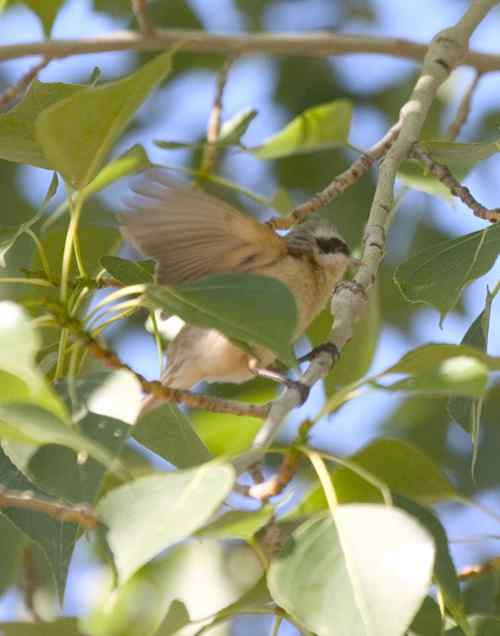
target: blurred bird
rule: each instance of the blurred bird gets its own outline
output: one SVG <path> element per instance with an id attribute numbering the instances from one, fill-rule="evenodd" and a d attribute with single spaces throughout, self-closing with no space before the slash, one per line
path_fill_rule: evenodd
<path id="1" fill-rule="evenodd" d="M 121 232 L 140 253 L 157 261 L 156 280 L 157 284 L 174 285 L 216 273 L 247 272 L 273 277 L 288 286 L 297 304 L 298 320 L 294 341 L 301 336 L 318 313 L 324 308 L 335 286 L 342 278 L 351 261 L 349 248 L 333 225 L 323 220 L 310 220 L 296 227 L 283 237 L 251 217 L 244 215 L 226 203 L 192 187 L 176 183 L 161 169 L 148 170 L 132 189 L 134 194 L 126 201 L 131 213 L 120 216 Z M 259 375 L 296 387 L 305 401 L 309 389 L 267 368 L 277 358 L 273 352 L 260 346 L 255 347 L 253 356 L 239 348 L 217 330 L 185 325 L 167 348 L 168 363 L 161 377 L 161 383 L 176 389 L 189 389 L 200 381 L 241 383 Z"/>

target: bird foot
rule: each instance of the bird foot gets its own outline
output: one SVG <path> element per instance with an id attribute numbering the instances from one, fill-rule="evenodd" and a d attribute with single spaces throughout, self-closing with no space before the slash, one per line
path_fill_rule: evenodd
<path id="1" fill-rule="evenodd" d="M 328 342 L 318 346 L 314 348 L 309 352 L 302 357 L 298 358 L 298 362 L 300 363 L 313 360 L 321 353 L 328 353 L 332 359 L 332 363 L 334 363 L 339 359 L 340 355 L 339 351 L 336 345 L 332 343 Z"/>

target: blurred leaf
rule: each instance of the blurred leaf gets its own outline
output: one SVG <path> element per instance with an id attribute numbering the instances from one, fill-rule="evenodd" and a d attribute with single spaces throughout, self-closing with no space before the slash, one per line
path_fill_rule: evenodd
<path id="1" fill-rule="evenodd" d="M 49 36 L 54 22 L 61 7 L 64 3 L 65 0 L 22 0 L 23 4 L 29 6 L 31 10 L 37 14 L 43 26 L 44 32 L 47 37 Z"/>
<path id="2" fill-rule="evenodd" d="M 366 504 L 362 505 L 341 505 L 336 508 L 334 518 L 324 518 L 308 521 L 294 531 L 291 538 L 277 557 L 272 560 L 268 573 L 269 589 L 276 602 L 318 636 L 332 636 L 337 633 L 368 635 L 400 636 L 406 630 L 425 596 L 430 583 L 434 553 L 432 538 L 412 517 L 395 508 Z"/>
<path id="3" fill-rule="evenodd" d="M 190 616 L 184 604 L 180 601 L 174 600 L 171 604 L 168 611 L 159 628 L 155 633 L 155 636 L 170 636 L 174 634 L 186 625 L 190 623 Z"/>
<path id="4" fill-rule="evenodd" d="M 136 441 L 163 458 L 180 468 L 187 468 L 202 464 L 210 460 L 212 455 L 195 431 L 189 419 L 175 404 L 165 403 L 148 408 L 140 414 L 139 418 L 133 428 L 133 436 Z"/>
<path id="5" fill-rule="evenodd" d="M 79 628 L 79 621 L 75 618 L 60 618 L 54 621 L 36 623 L 18 622 L 0 623 L 0 633 L 4 636 L 81 636 L 81 632 Z"/>
<path id="6" fill-rule="evenodd" d="M 143 146 L 138 143 L 118 157 L 110 162 L 102 168 L 95 178 L 83 189 L 82 194 L 87 197 L 106 188 L 107 186 L 124 177 L 146 169 L 152 165 Z"/>
<path id="7" fill-rule="evenodd" d="M 431 155 L 436 162 L 447 165 L 457 178 L 461 179 L 479 162 L 487 159 L 500 151 L 500 139 L 494 142 L 484 143 L 462 143 L 442 141 L 433 141 L 427 140 L 420 143 L 424 150 Z"/>
<path id="8" fill-rule="evenodd" d="M 223 123 L 221 127 L 219 136 L 218 143 L 229 144 L 238 144 L 241 138 L 246 132 L 250 124 L 257 115 L 257 110 L 250 108 L 246 108 L 241 111 Z"/>
<path id="9" fill-rule="evenodd" d="M 497 636 L 500 632 L 500 616 L 492 616 L 485 615 L 483 616 L 469 616 L 470 628 L 469 634 L 472 636 Z M 445 636 L 463 636 L 465 632 L 459 627 L 455 627 L 447 630 L 446 629 Z"/>
<path id="10" fill-rule="evenodd" d="M 192 420 L 197 433 L 210 452 L 215 456 L 230 455 L 237 454 L 251 447 L 253 439 L 262 425 L 262 420 L 254 417 L 206 412 L 200 412 L 192 413 Z"/>
<path id="11" fill-rule="evenodd" d="M 55 172 L 41 206 L 34 216 L 30 219 L 16 226 L 0 226 L 0 267 L 6 268 L 5 256 L 13 246 L 19 237 L 23 235 L 27 231 L 40 219 L 47 205 L 56 193 L 58 186 L 58 180 L 57 175 Z"/>
<path id="12" fill-rule="evenodd" d="M 457 345 L 445 343 L 431 343 L 433 344 L 424 345 L 413 350 L 404 355 L 398 362 L 384 371 L 383 374 L 400 373 L 417 375 L 431 372 L 440 364 L 456 357 L 468 357 L 473 358 L 481 362 L 492 371 L 495 370 L 500 370 L 500 357 L 490 356 L 480 350 L 467 345 Z"/>
<path id="13" fill-rule="evenodd" d="M 256 533 L 267 524 L 273 515 L 273 507 L 269 505 L 265 505 L 259 510 L 254 511 L 232 510 L 223 514 L 210 524 L 197 531 L 197 536 L 218 539 L 240 539 L 246 541 L 251 541 Z"/>
<path id="14" fill-rule="evenodd" d="M 40 547 L 47 559 L 56 584 L 59 600 L 62 600 L 71 556 L 74 544 L 74 539 L 77 528 L 75 524 L 56 520 L 43 513 L 29 510 L 11 508 L 2 511 L 20 530 Z M 21 473 L 0 447 L 0 480 L 2 485 L 9 489 L 20 491 L 29 491 L 35 497 L 42 499 L 48 499 L 47 494 L 39 489 Z"/>
<path id="15" fill-rule="evenodd" d="M 500 614 L 500 571 L 496 570 L 492 570 L 470 580 L 465 583 L 463 593 L 465 608 L 468 615 L 473 614 Z"/>
<path id="16" fill-rule="evenodd" d="M 270 202 L 271 206 L 282 216 L 287 216 L 292 211 L 294 207 L 294 203 L 291 198 L 286 189 L 280 187 L 274 194 Z"/>
<path id="17" fill-rule="evenodd" d="M 291 346 L 297 325 L 297 310 L 294 298 L 288 287 L 274 278 L 247 273 L 231 273 L 209 276 L 195 282 L 181 284 L 175 287 L 161 286 L 148 286 L 145 294 L 146 304 L 151 308 L 160 308 L 179 316 L 189 323 L 201 327 L 214 328 L 236 341 L 254 345 L 264 346 L 272 351 L 288 366 L 296 366 Z"/>
<path id="18" fill-rule="evenodd" d="M 38 167 L 50 169 L 51 165 L 45 154 L 43 149 L 35 134 L 35 121 L 39 114 L 52 105 L 68 97 L 79 93 L 86 88 L 82 85 L 57 83 L 43 83 L 35 79 L 27 93 L 24 97 L 16 106 L 6 113 L 0 114 L 0 158 L 11 161 L 33 165 Z"/>
<path id="19" fill-rule="evenodd" d="M 155 261 L 147 261 L 149 266 L 145 266 L 140 262 L 127 260 L 113 255 L 105 255 L 100 260 L 102 267 L 113 277 L 125 285 L 132 285 L 146 283 L 152 283 Z"/>
<path id="20" fill-rule="evenodd" d="M 446 608 L 457 623 L 461 625 L 467 635 L 471 633 L 468 628 L 458 577 L 449 551 L 448 540 L 445 530 L 438 518 L 433 512 L 411 500 L 401 497 L 397 497 L 396 504 L 417 519 L 421 525 L 429 532 L 433 539 L 436 551 L 434 566 L 434 578 L 439 587 Z"/>
<path id="21" fill-rule="evenodd" d="M 443 621 L 439 607 L 433 597 L 427 596 L 412 622 L 407 636 L 442 636 Z"/>
<path id="22" fill-rule="evenodd" d="M 429 457 L 416 447 L 398 439 L 378 438 L 347 459 L 355 465 L 383 483 L 392 491 L 424 503 L 432 504 L 443 500 L 456 499 L 458 494 L 439 467 Z M 382 498 L 379 490 L 351 469 L 341 466 L 330 472 L 333 488 L 339 503 L 362 502 L 380 502 Z M 322 487 L 316 484 L 292 513 L 293 517 L 310 515 L 328 508 Z"/>
<path id="23" fill-rule="evenodd" d="M 0 563 L 3 565 L 0 569 L 0 595 L 17 582 L 18 578 L 18 571 L 23 550 L 28 543 L 26 535 L 12 522 L 4 514 L 0 514 L 0 535 L 2 539 L 0 542 Z M 3 474 L 2 477 L 2 486 L 3 484 Z"/>
<path id="24" fill-rule="evenodd" d="M 106 539 L 112 552 L 121 584 L 125 582 L 138 569 L 165 549 L 191 535 L 208 520 L 232 489 L 234 478 L 234 470 L 230 465 L 218 463 L 209 463 L 193 469 L 146 477 L 130 482 L 112 491 L 100 500 L 97 510 L 100 519 L 107 527 Z"/>
<path id="25" fill-rule="evenodd" d="M 420 302 L 430 304 L 440 311 L 442 323 L 446 314 L 454 308 L 464 288 L 473 281 L 488 272 L 494 264 L 500 250 L 500 223 L 482 230 L 430 246 L 395 269 L 394 279 L 404 297 L 410 302 Z"/>
<path id="26" fill-rule="evenodd" d="M 171 53 L 167 52 L 158 56 L 134 73 L 120 80 L 95 87 L 89 86 L 80 91 L 77 96 L 71 96 L 49 107 L 37 117 L 35 124 L 36 137 L 53 167 L 64 176 L 65 180 L 78 190 L 87 185 L 95 176 L 110 149 L 125 129 L 138 108 L 149 94 L 167 76 L 171 66 Z"/>
<path id="27" fill-rule="evenodd" d="M 198 539 L 174 547 L 158 559 L 147 564 L 124 584 L 113 590 L 93 611 L 82 627 L 93 636 L 158 636 L 157 629 L 172 607 L 172 603 L 177 601 L 178 616 L 183 614 L 178 602 L 183 604 L 193 622 L 198 622 L 201 627 L 210 617 L 236 602 L 253 588 L 263 574 L 253 550 L 244 545 L 235 543 L 224 543 L 212 540 Z"/>
<path id="28" fill-rule="evenodd" d="M 475 400 L 464 397 L 454 397 L 449 399 L 448 408 L 451 417 L 456 421 L 471 435 L 473 447 L 472 471 L 473 475 L 479 448 L 479 437 L 483 399 L 482 397 Z M 500 284 L 492 295 L 488 289 L 485 301 L 485 308 L 473 322 L 462 340 L 462 344 L 471 346 L 485 353 L 487 352 L 489 327 L 491 310 L 491 305 L 496 294 L 500 289 Z"/>
<path id="29" fill-rule="evenodd" d="M 1 301 L 0 306 L 0 373 L 3 381 L 0 385 L 0 404 L 9 401 L 16 401 L 34 404 L 49 410 L 57 416 L 65 417 L 65 410 L 35 364 L 35 356 L 41 346 L 41 340 L 38 332 L 34 329 L 30 319 L 24 309 L 10 301 Z"/>
<path id="30" fill-rule="evenodd" d="M 322 105 L 309 108 L 293 120 L 282 130 L 266 140 L 263 144 L 250 150 L 257 159 L 274 159 L 286 157 L 292 154 L 316 151 L 346 145 L 348 141 L 352 112 L 352 105 L 349 100 L 339 99 Z"/>
<path id="31" fill-rule="evenodd" d="M 66 421 L 59 418 L 54 413 L 34 404 L 22 403 L 5 403 L 0 405 L 0 432 L 3 437 L 17 441 L 38 445 L 47 444 L 56 444 L 70 448 L 78 452 L 85 451 L 99 461 L 105 466 L 109 467 L 112 462 L 112 457 L 109 452 L 100 445 L 82 435 Z"/>

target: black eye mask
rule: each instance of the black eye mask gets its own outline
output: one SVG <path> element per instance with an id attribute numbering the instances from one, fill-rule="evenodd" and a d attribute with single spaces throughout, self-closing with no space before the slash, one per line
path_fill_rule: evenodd
<path id="1" fill-rule="evenodd" d="M 325 254 L 332 254 L 341 253 L 347 256 L 351 255 L 350 254 L 350 250 L 346 243 L 342 239 L 335 237 L 330 238 L 317 238 L 316 242 L 320 251 Z"/>

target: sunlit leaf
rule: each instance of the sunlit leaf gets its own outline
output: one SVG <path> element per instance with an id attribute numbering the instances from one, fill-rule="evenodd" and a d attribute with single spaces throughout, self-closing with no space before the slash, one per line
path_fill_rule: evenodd
<path id="1" fill-rule="evenodd" d="M 289 366 L 296 366 L 291 347 L 296 328 L 297 312 L 295 300 L 288 287 L 276 279 L 247 273 L 232 273 L 210 276 L 191 283 L 181 284 L 175 287 L 159 286 L 148 286 L 145 297 L 148 305 L 152 308 L 160 308 L 179 316 L 189 323 L 202 327 L 216 328 L 230 338 L 251 346 L 263 346 L 271 350 L 284 362 Z"/>
<path id="2" fill-rule="evenodd" d="M 246 541 L 250 541 L 258 531 L 268 523 L 273 514 L 273 506 L 267 505 L 256 511 L 249 511 L 235 510 L 227 512 L 222 515 L 214 521 L 197 532 L 198 536 L 217 539 L 241 539 Z"/>
<path id="3" fill-rule="evenodd" d="M 320 636 L 334 636 L 338 634 L 356 634 L 360 636 L 401 636 L 408 627 L 425 596 L 431 580 L 434 553 L 432 537 L 411 516 L 394 508 L 366 504 L 362 505 L 341 505 L 336 508 L 334 518 L 315 519 L 300 526 L 278 556 L 273 559 L 268 574 L 269 589 L 276 602 L 309 629 Z"/>
<path id="4" fill-rule="evenodd" d="M 234 471 L 230 465 L 218 463 L 209 463 L 194 469 L 145 477 L 128 483 L 112 491 L 100 500 L 97 510 L 100 518 L 107 528 L 106 539 L 112 552 L 120 580 L 123 583 L 139 568 L 165 549 L 191 535 L 208 520 L 229 493 L 233 485 Z"/>
<path id="5" fill-rule="evenodd" d="M 342 146 L 347 143 L 349 134 L 352 112 L 352 104 L 347 100 L 339 99 L 331 102 L 310 108 L 294 119 L 283 129 L 268 139 L 260 146 L 250 149 L 254 156 L 259 159 L 277 159 L 298 153 L 311 152 Z"/>
<path id="6" fill-rule="evenodd" d="M 189 468 L 209 461 L 213 457 L 195 431 L 189 419 L 175 404 L 163 403 L 158 406 L 149 408 L 142 413 L 133 428 L 133 437 L 140 443 L 147 448 L 180 468 Z"/>
<path id="7" fill-rule="evenodd" d="M 133 73 L 123 79 L 106 84 L 86 87 L 75 96 L 69 97 L 44 110 L 37 118 L 35 124 L 36 137 L 53 167 L 64 176 L 65 180 L 73 186 L 80 189 L 87 185 L 96 175 L 101 165 L 112 146 L 125 129 L 140 105 L 169 72 L 171 65 L 171 53 L 167 52 L 158 56 Z"/>
<path id="8" fill-rule="evenodd" d="M 439 310 L 442 322 L 447 313 L 455 307 L 464 288 L 476 279 L 488 272 L 494 265 L 500 250 L 500 224 L 496 224 L 482 230 L 430 246 L 401 265 L 395 270 L 394 279 L 404 297 L 409 301 L 427 303 Z"/>
<path id="9" fill-rule="evenodd" d="M 218 142 L 225 144 L 238 144 L 241 138 L 246 132 L 250 124 L 257 115 L 257 110 L 250 108 L 246 108 L 224 122 L 221 128 Z"/>

